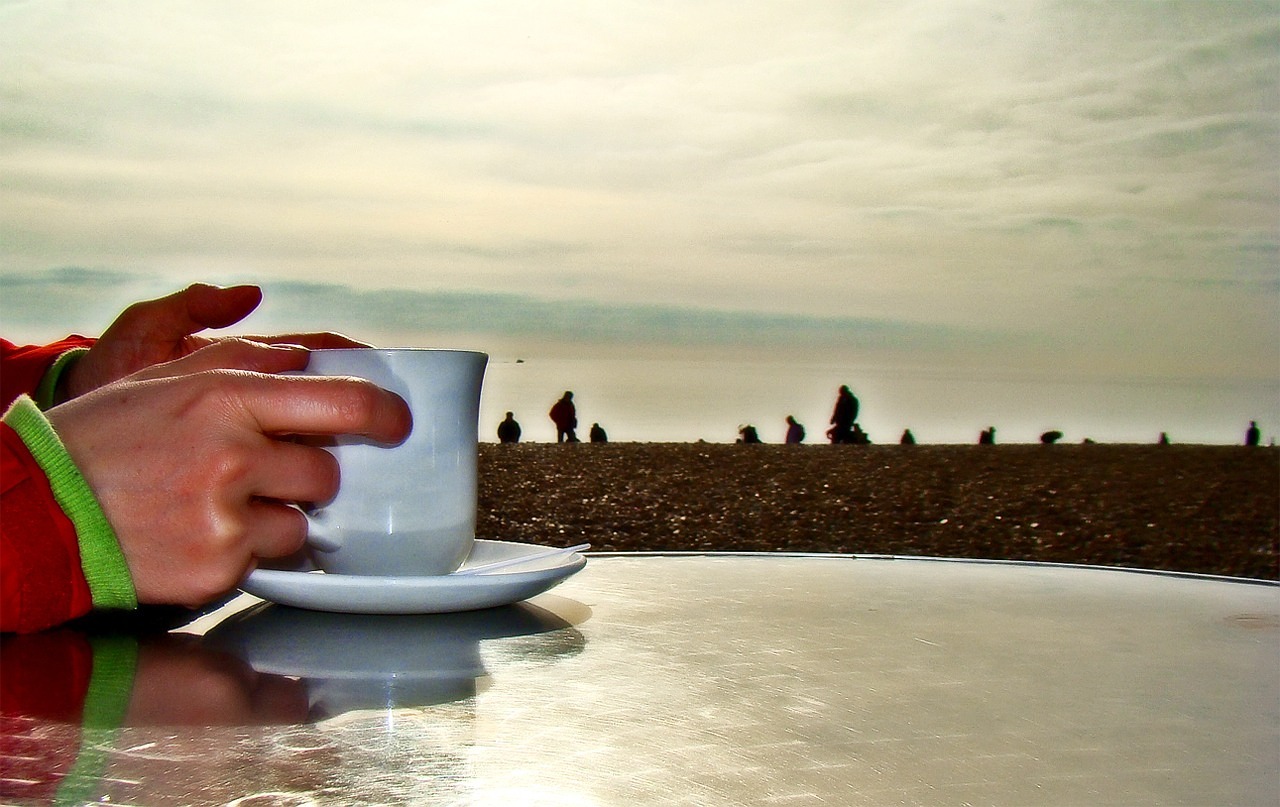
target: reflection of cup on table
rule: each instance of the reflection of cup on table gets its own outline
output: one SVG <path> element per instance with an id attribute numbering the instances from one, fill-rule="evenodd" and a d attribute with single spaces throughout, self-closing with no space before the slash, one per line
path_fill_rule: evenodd
<path id="1" fill-rule="evenodd" d="M 316 565 L 328 573 L 380 576 L 442 575 L 455 571 L 468 556 L 474 543 L 477 497 L 477 431 L 480 391 L 487 355 L 470 351 L 415 349 L 343 349 L 313 351 L 305 375 L 362 377 L 403 397 L 413 414 L 413 428 L 408 438 L 397 446 L 386 446 L 361 437 L 343 436 L 325 448 L 339 460 L 341 485 L 334 499 L 308 512 L 308 539 Z"/>
<path id="2" fill-rule="evenodd" d="M 570 616 L 527 603 L 451 614 L 399 615 L 338 614 L 274 606 L 258 606 L 227 618 L 204 636 L 205 648 L 228 653 L 252 667 L 258 674 L 298 678 L 306 689 L 312 720 L 360 709 L 382 709 L 423 706 L 474 697 L 477 679 L 489 674 L 481 654 L 481 642 L 504 639 L 504 651 L 495 654 L 504 670 L 526 657 L 536 660 L 552 660 L 579 652 L 586 641 L 569 619 L 585 619 L 583 605 L 562 600 L 559 608 Z"/>

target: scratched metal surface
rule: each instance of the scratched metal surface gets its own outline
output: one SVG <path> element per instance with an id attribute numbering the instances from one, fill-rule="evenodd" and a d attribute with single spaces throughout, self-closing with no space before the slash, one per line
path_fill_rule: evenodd
<path id="1" fill-rule="evenodd" d="M 210 629 L 190 653 L 230 654 L 255 670 L 235 687 L 211 673 L 182 683 L 192 702 L 233 702 L 249 719 L 216 717 L 166 725 L 141 678 L 131 708 L 153 717 L 110 730 L 85 730 L 80 762 L 63 787 L 103 804 L 743 805 L 995 804 L 1254 805 L 1280 802 L 1280 586 L 1063 567 L 851 558 L 594 556 L 583 572 L 529 606 L 448 618 L 342 617 L 269 608 L 246 611 Z M 278 725 L 244 725 L 267 715 Z M 223 613 L 193 626 L 202 632 Z"/>

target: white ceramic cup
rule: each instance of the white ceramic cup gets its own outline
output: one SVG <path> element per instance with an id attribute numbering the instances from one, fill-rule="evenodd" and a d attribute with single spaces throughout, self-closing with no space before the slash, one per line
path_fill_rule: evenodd
<path id="1" fill-rule="evenodd" d="M 474 545 L 477 499 L 477 432 L 481 384 L 488 356 L 484 353 L 456 350 L 367 348 L 312 351 L 306 375 L 362 377 L 403 397 L 412 412 L 413 424 L 409 437 L 399 445 L 387 446 L 359 437 L 343 436 L 327 449 L 339 460 L 340 484 L 336 498 L 308 512 L 308 543 L 317 566 L 329 573 L 376 576 L 417 576 L 450 574 L 464 562 Z"/>

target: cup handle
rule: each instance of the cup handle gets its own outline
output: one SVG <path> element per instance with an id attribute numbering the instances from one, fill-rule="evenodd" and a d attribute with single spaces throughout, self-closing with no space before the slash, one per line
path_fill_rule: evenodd
<path id="1" fill-rule="evenodd" d="M 306 544 L 313 549 L 324 552 L 335 552 L 343 545 L 340 537 L 329 532 L 323 522 L 323 510 L 319 512 L 300 507 L 307 520 L 307 529 Z"/>

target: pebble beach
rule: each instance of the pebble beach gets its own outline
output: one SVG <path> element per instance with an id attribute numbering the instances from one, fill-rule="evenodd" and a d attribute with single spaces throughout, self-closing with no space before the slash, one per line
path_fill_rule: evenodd
<path id="1" fill-rule="evenodd" d="M 596 552 L 672 551 L 689 552 L 804 552 L 1023 560 L 1137 568 L 1280 580 L 1280 449 L 1189 445 L 754 445 L 693 443 L 527 444 L 481 444 L 477 537 L 560 546 L 589 542 Z"/>

